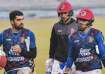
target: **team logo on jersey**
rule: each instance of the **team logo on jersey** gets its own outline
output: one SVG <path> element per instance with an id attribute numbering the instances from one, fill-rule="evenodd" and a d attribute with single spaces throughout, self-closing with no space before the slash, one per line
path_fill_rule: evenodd
<path id="1" fill-rule="evenodd" d="M 90 43 L 94 41 L 94 38 L 90 36 L 88 39 L 89 44 Z"/>
<path id="2" fill-rule="evenodd" d="M 87 49 L 81 48 L 79 52 L 79 54 L 81 57 L 76 58 L 76 62 L 88 62 L 92 60 L 93 59 L 93 55 L 92 57 L 90 50 L 92 49 L 89 49 L 85 48 Z"/>

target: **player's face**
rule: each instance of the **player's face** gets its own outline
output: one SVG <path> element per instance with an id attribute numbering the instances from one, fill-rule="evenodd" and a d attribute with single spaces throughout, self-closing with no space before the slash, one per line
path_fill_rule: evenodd
<path id="1" fill-rule="evenodd" d="M 14 28 L 18 30 L 24 27 L 22 26 L 24 25 L 23 23 L 24 17 L 22 16 L 16 16 L 16 17 L 13 22 Z"/>
<path id="2" fill-rule="evenodd" d="M 78 18 L 79 28 L 79 29 L 83 31 L 87 28 L 88 28 L 87 23 L 89 22 L 85 20 L 79 20 Z"/>
<path id="3" fill-rule="evenodd" d="M 70 14 L 67 12 L 62 12 L 58 14 L 60 15 L 59 16 L 61 20 L 65 21 L 70 17 L 68 15 Z"/>

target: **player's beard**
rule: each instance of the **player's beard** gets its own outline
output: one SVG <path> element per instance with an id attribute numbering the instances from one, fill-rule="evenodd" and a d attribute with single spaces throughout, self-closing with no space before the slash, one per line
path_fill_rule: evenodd
<path id="1" fill-rule="evenodd" d="M 14 24 L 14 28 L 18 31 L 22 29 L 23 29 L 24 25 L 22 22 L 19 26 L 15 26 Z"/>

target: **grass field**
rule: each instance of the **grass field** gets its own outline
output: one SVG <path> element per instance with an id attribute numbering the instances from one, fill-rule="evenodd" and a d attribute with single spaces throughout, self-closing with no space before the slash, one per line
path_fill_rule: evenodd
<path id="1" fill-rule="evenodd" d="M 48 57 L 49 45 L 50 36 L 52 27 L 53 25 L 57 20 L 56 18 L 53 18 L 49 19 L 28 19 L 30 20 L 25 19 L 24 23 L 25 21 L 25 27 L 26 27 L 30 29 L 34 32 L 36 37 L 37 51 L 37 58 L 35 60 L 36 68 L 35 66 L 36 74 L 45 74 L 45 61 Z M 105 37 L 105 17 L 96 17 L 95 20 L 94 25 L 95 23 L 94 27 L 100 29 L 103 33 Z M 0 31 L 2 31 L 6 28 L 11 26 L 10 25 L 8 20 L 0 20 Z M 0 71 L 0 74 L 3 74 L 3 71 Z M 103 74 L 105 74 L 105 72 L 103 69 Z"/>

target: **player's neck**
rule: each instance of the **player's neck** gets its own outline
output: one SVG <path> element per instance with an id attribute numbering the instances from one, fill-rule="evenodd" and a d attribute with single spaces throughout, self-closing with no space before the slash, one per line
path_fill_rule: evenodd
<path id="1" fill-rule="evenodd" d="M 20 30 L 15 29 L 17 28 L 12 28 L 12 32 L 19 32 Z"/>

